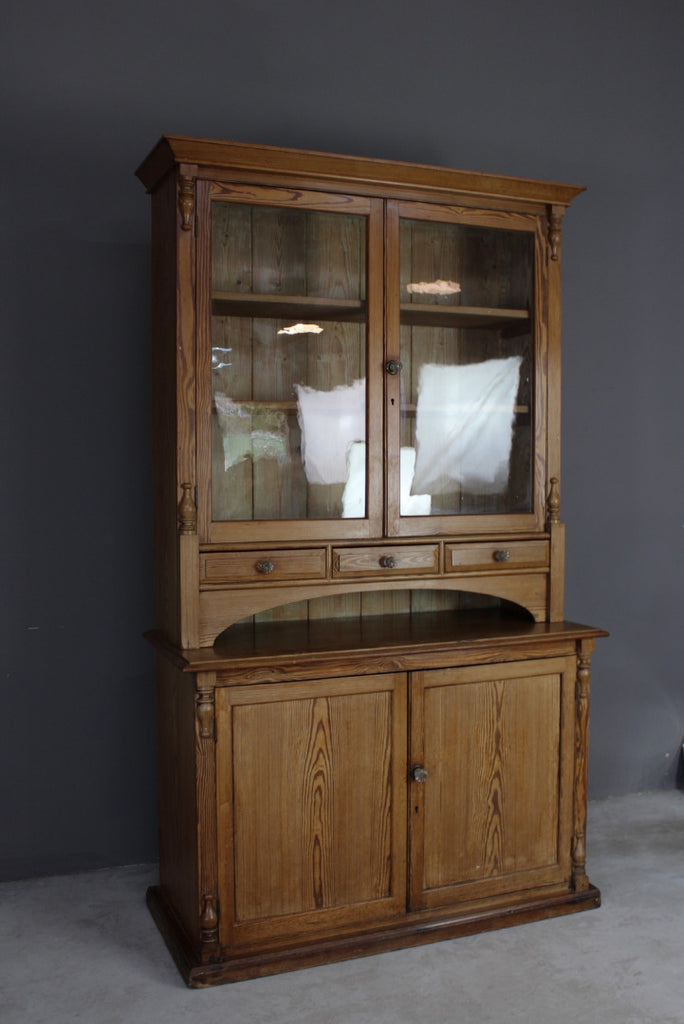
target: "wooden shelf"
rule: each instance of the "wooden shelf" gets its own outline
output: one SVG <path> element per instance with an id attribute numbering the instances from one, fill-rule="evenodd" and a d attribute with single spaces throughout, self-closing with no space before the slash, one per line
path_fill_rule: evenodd
<path id="1" fill-rule="evenodd" d="M 530 320 L 529 310 L 519 309 L 461 306 L 414 303 L 401 304 L 401 321 L 402 325 L 458 328 L 487 327 L 501 327 Z"/>
<path id="2" fill-rule="evenodd" d="M 241 399 L 236 401 L 235 405 L 247 406 L 251 406 L 258 409 L 265 408 L 277 410 L 294 411 L 298 408 L 296 400 L 261 400 Z M 402 403 L 400 410 L 402 414 L 411 415 L 415 415 L 417 408 L 416 403 Z M 530 410 L 530 405 L 517 405 L 513 407 L 514 414 L 529 414 Z"/>
<path id="3" fill-rule="evenodd" d="M 297 403 L 294 398 L 286 401 L 263 399 L 254 401 L 250 398 L 241 398 L 236 400 L 237 406 L 252 406 L 256 409 L 280 409 L 286 412 L 295 412 L 297 408 Z M 402 403 L 401 404 L 401 413 L 406 416 L 415 416 L 417 407 L 415 402 Z M 529 406 L 514 406 L 513 411 L 516 416 L 522 416 L 529 413 Z M 437 410 L 431 410 L 431 412 L 437 412 Z"/>
<path id="4" fill-rule="evenodd" d="M 265 409 L 289 411 L 296 411 L 298 404 L 296 400 L 264 400 L 238 399 L 233 404 L 243 407 L 248 406 L 257 409 Z"/>
<path id="5" fill-rule="evenodd" d="M 365 300 L 294 295 L 238 293 L 221 291 L 213 291 L 212 296 L 212 312 L 214 316 L 257 317 L 278 319 L 333 320 L 348 322 L 364 322 L 366 318 L 366 304 Z"/>
<path id="6" fill-rule="evenodd" d="M 311 296 L 213 291 L 212 296 L 212 313 L 216 316 L 227 316 L 330 320 L 338 320 L 348 322 L 363 322 L 366 317 L 366 302 L 362 300 Z M 406 325 L 460 328 L 517 326 L 530 321 L 529 310 L 523 309 L 408 303 L 401 305 L 401 322 Z"/>
<path id="7" fill-rule="evenodd" d="M 225 631 L 212 647 L 181 651 L 169 644 L 159 631 L 149 631 L 146 638 L 170 657 L 185 672 L 225 670 L 273 662 L 284 664 L 290 661 L 303 668 L 308 661 L 317 663 L 326 658 L 420 654 L 424 657 L 427 649 L 458 648 L 460 652 L 505 644 L 523 649 L 542 643 L 603 637 L 608 635 L 605 631 L 573 622 L 543 623 L 533 622 L 523 614 L 478 611 L 469 613 L 450 611 L 358 618 L 249 624 L 236 624 Z"/>
<path id="8" fill-rule="evenodd" d="M 417 408 L 417 404 L 406 404 L 402 403 L 401 408 L 401 413 L 408 415 L 415 415 Z M 530 405 L 515 405 L 512 410 L 516 414 L 530 414 Z M 436 412 L 440 411 L 437 407 L 432 407 L 429 412 Z M 489 411 L 500 411 L 500 407 L 498 406 Z"/>

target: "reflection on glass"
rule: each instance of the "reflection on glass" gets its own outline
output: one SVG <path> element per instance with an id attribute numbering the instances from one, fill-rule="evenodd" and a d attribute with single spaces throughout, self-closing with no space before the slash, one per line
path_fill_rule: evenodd
<path id="1" fill-rule="evenodd" d="M 307 324 L 297 323 L 293 325 L 279 329 L 277 333 L 280 335 L 286 334 L 290 335 L 297 334 L 322 334 L 323 328 L 316 324 Z"/>
<path id="2" fill-rule="evenodd" d="M 274 459 L 282 467 L 289 459 L 289 426 L 285 411 L 247 402 L 235 402 L 226 395 L 215 393 L 214 400 L 223 449 L 223 469 L 228 471 L 246 459 L 256 462 L 262 459 Z"/>
<path id="3" fill-rule="evenodd" d="M 365 439 L 366 403 L 365 379 L 360 379 L 347 386 L 340 386 L 330 391 L 320 391 L 301 384 L 295 385 L 297 396 L 298 419 L 301 432 L 301 452 L 306 479 L 313 484 L 345 484 L 349 476 L 349 451 L 354 444 Z"/>
<path id="4" fill-rule="evenodd" d="M 431 282 L 415 282 L 406 284 L 406 289 L 409 294 L 422 294 L 443 296 L 456 294 L 462 291 L 461 286 L 458 282 L 448 281 L 438 279 Z"/>
<path id="5" fill-rule="evenodd" d="M 366 358 L 366 222 L 363 216 L 217 202 L 212 207 L 212 505 L 214 520 L 324 519 L 365 516 Z M 362 468 L 354 461 L 355 479 L 363 478 L 363 486 L 345 512 L 342 497 L 350 480 L 352 452 L 357 444 L 362 446 Z"/>
<path id="6" fill-rule="evenodd" d="M 412 488 L 419 493 L 423 491 L 438 495 L 447 493 L 457 485 L 472 490 L 486 488 L 502 492 L 508 481 L 515 399 L 518 391 L 521 356 L 514 356 L 506 359 L 495 359 L 463 366 L 453 365 L 422 364 L 419 373 L 416 419 L 416 464 Z"/>
<path id="7" fill-rule="evenodd" d="M 531 405 L 532 388 L 534 243 L 531 233 L 429 221 L 402 220 L 400 229 L 401 317 L 401 515 L 438 515 L 525 512 L 531 509 L 533 419 Z M 409 510 L 406 495 L 412 500 L 425 499 Z M 406 450 L 415 453 L 411 464 L 402 456 Z"/>
<path id="8" fill-rule="evenodd" d="M 365 505 L 366 481 L 366 446 L 362 441 L 350 445 L 348 460 L 349 472 L 343 495 L 343 518 L 353 518 L 362 516 Z M 415 494 L 411 492 L 416 458 L 416 449 L 402 447 L 400 454 L 401 476 L 401 488 L 400 503 L 402 515 L 430 515 L 431 496 L 427 494 Z"/>

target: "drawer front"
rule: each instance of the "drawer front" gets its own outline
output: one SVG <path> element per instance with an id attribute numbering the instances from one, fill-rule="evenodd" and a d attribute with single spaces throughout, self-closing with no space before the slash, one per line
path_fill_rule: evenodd
<path id="1" fill-rule="evenodd" d="M 338 548 L 333 550 L 333 576 L 337 577 L 371 575 L 404 575 L 408 573 L 435 573 L 439 571 L 439 549 L 437 545 L 421 545 L 381 546 L 346 548 Z"/>
<path id="2" fill-rule="evenodd" d="M 447 544 L 445 552 L 445 572 L 474 571 L 483 571 L 487 570 L 506 571 L 512 568 L 547 568 L 549 563 L 549 554 L 548 541 L 502 541 L 495 543 L 481 543 Z"/>
<path id="3" fill-rule="evenodd" d="M 326 560 L 324 548 L 309 549 L 261 550 L 209 553 L 202 556 L 202 579 L 204 583 L 237 582 L 260 582 L 265 583 L 277 580 L 326 578 Z"/>

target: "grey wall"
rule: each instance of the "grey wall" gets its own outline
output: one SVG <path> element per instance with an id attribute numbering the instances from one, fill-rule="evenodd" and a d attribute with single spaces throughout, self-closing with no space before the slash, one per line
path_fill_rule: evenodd
<path id="1" fill-rule="evenodd" d="M 564 458 L 562 515 L 568 526 L 567 616 L 611 629 L 595 656 L 590 791 L 596 797 L 673 785 L 684 722 L 682 667 L 684 484 L 682 469 L 684 348 L 678 307 L 682 296 L 682 6 L 677 0 L 552 3 L 523 0 L 322 3 L 318 0 L 120 1 L 113 5 L 9 0 L 2 27 L 1 277 L 3 520 L 1 787 L 0 869 L 3 878 L 146 860 L 156 856 L 152 656 L 140 634 L 152 624 L 150 488 L 148 200 L 132 172 L 162 132 L 288 145 L 567 181 L 589 186 L 566 217 L 564 232 Z"/>

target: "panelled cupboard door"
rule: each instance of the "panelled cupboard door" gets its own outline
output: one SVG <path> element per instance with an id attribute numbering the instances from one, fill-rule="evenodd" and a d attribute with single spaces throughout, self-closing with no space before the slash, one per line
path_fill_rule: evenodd
<path id="1" fill-rule="evenodd" d="M 217 690 L 217 774 L 221 925 L 222 946 L 261 942 L 296 933 L 316 932 L 393 917 L 406 911 L 406 873 L 406 677 L 401 673 Z"/>
<path id="2" fill-rule="evenodd" d="M 415 910 L 568 882 L 570 875 L 571 802 L 573 761 L 575 658 L 556 658 L 517 663 L 420 672 L 412 674 L 412 712 L 410 769 L 410 905 Z"/>

